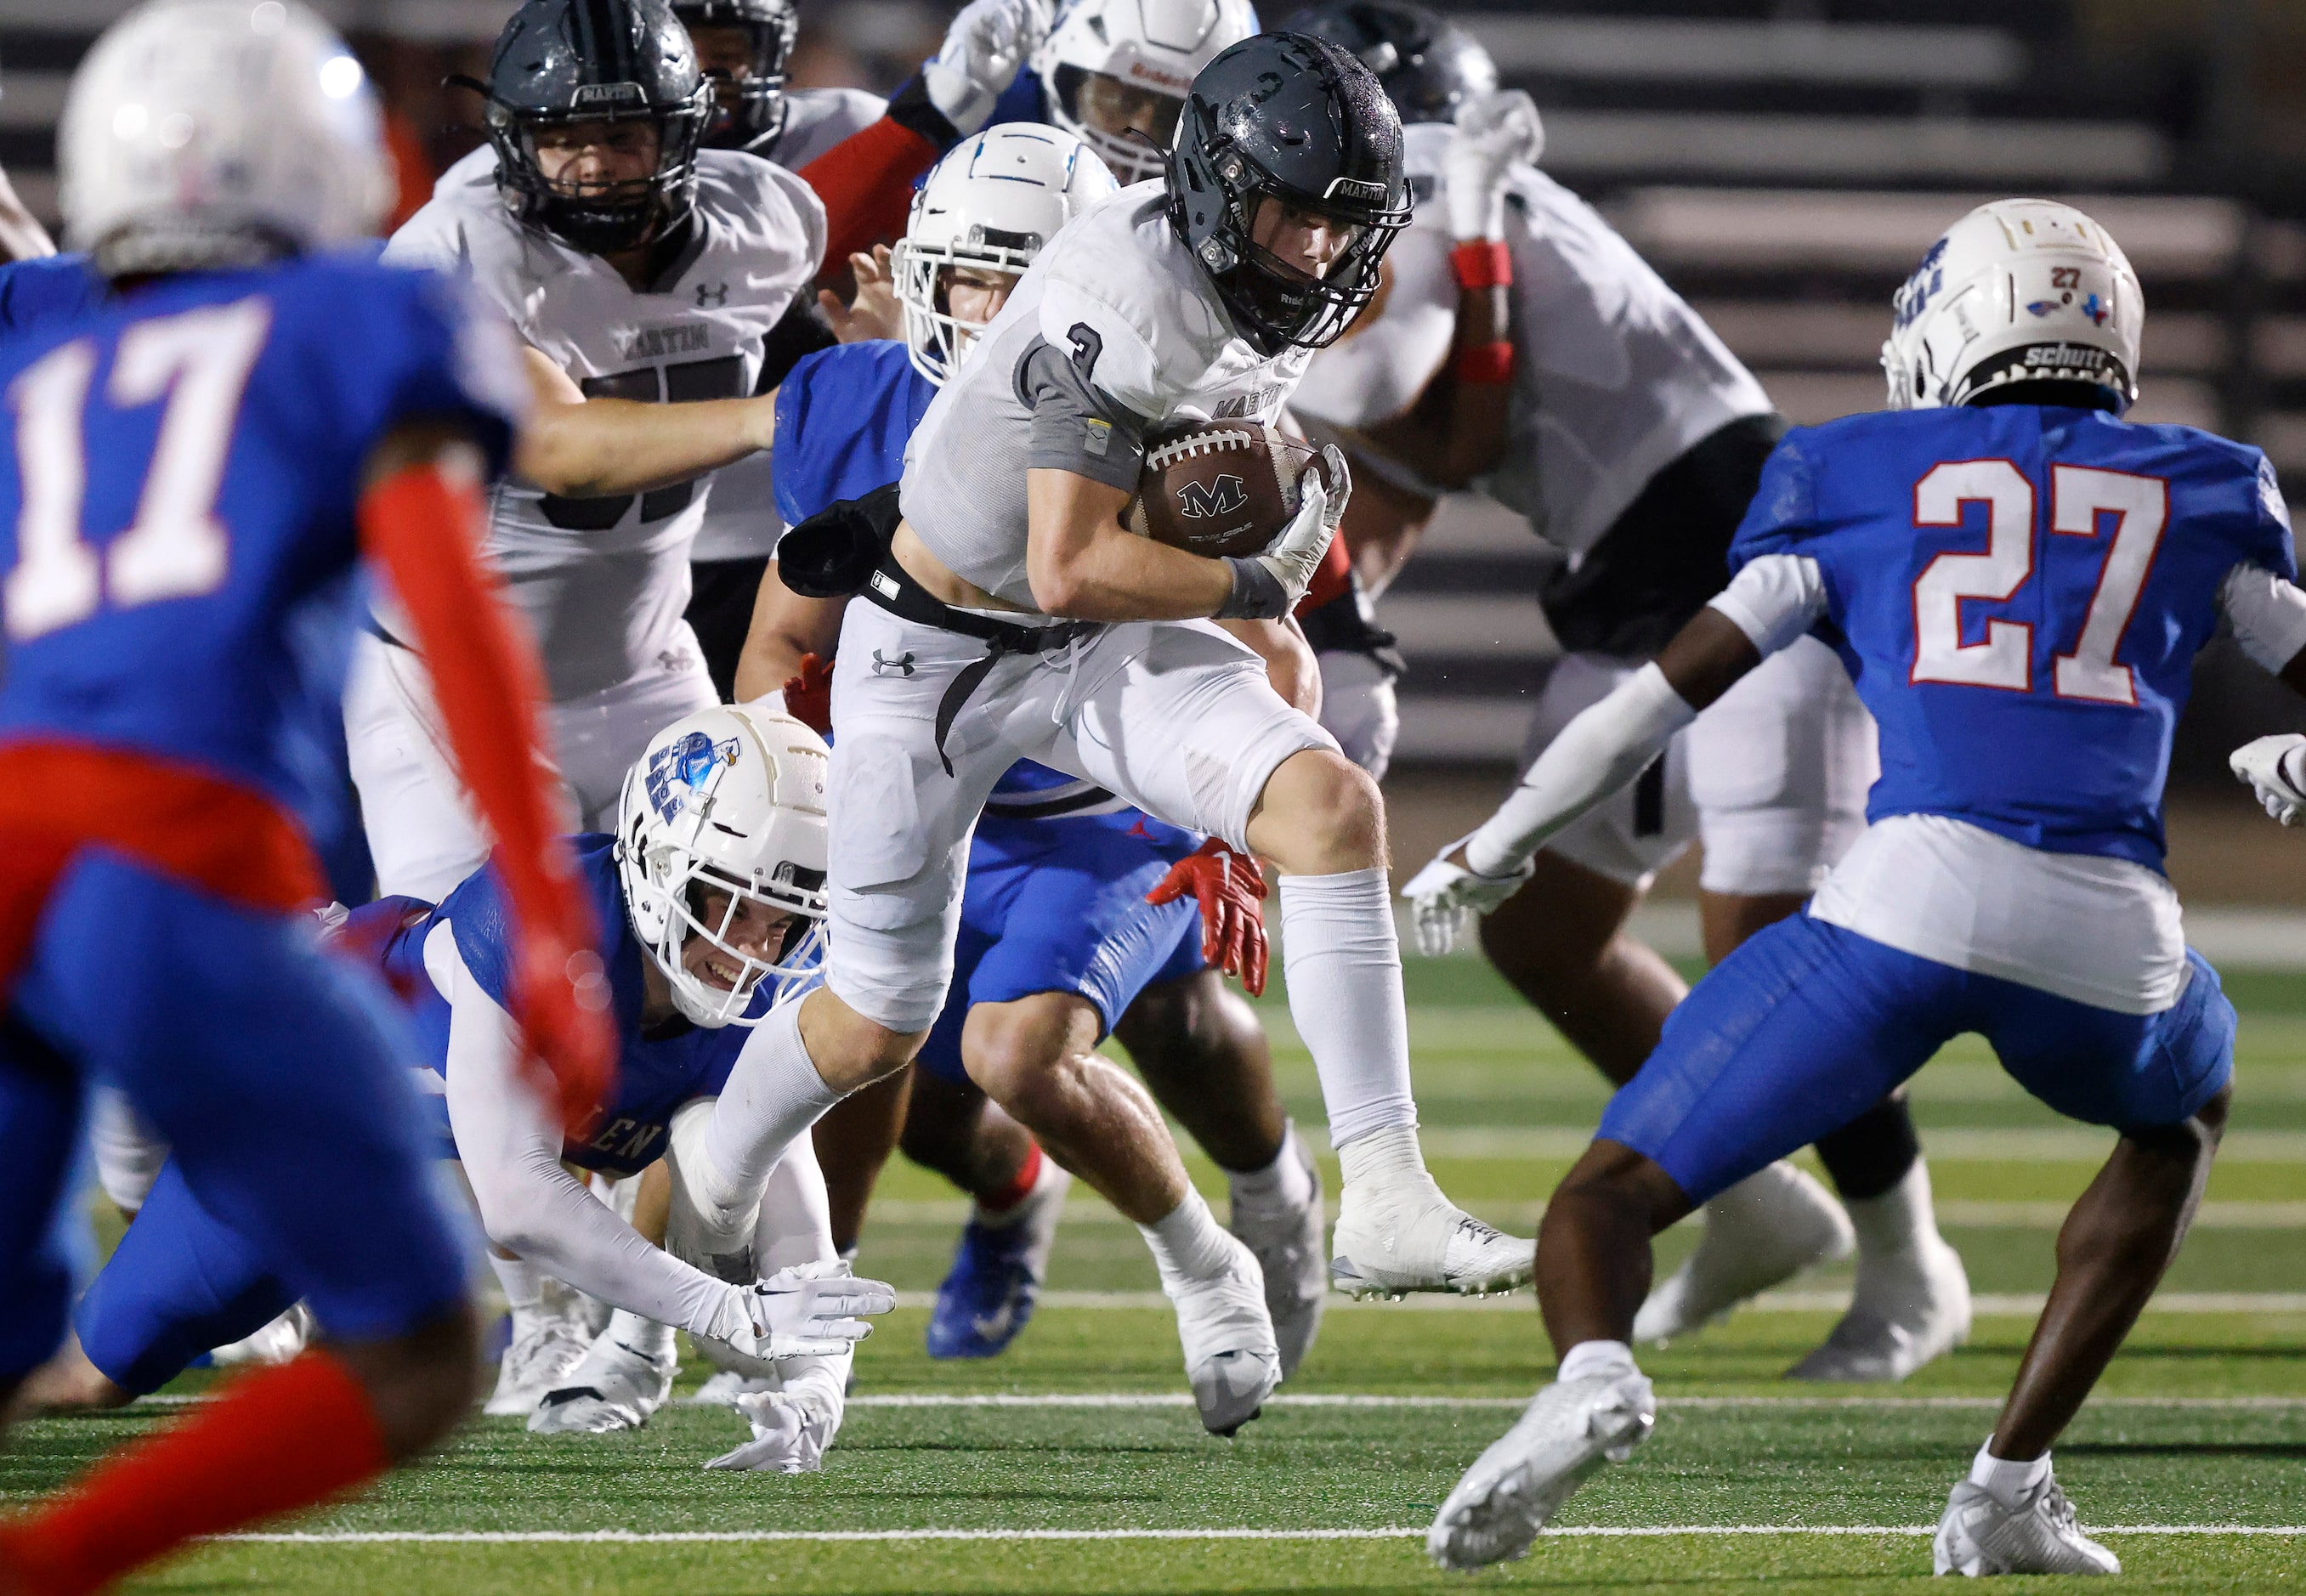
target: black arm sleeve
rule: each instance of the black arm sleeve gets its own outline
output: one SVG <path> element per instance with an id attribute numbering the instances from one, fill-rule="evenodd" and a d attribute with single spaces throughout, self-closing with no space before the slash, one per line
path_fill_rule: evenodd
<path id="1" fill-rule="evenodd" d="M 763 364 L 755 394 L 764 395 L 778 388 L 798 363 L 807 355 L 834 346 L 837 340 L 816 307 L 809 291 L 798 294 L 781 319 L 763 337 Z"/>

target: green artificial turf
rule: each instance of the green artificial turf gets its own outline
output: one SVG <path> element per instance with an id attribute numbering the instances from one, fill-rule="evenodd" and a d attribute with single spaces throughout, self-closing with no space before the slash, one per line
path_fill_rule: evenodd
<path id="1" fill-rule="evenodd" d="M 1413 1534 L 1462 1472 L 1550 1368 L 1527 1294 L 1460 1306 L 1337 1304 L 1286 1396 L 1230 1443 L 1205 1437 L 1184 1403 L 1174 1331 L 1135 1232 L 1078 1189 L 1052 1267 L 1053 1301 L 1005 1358 L 935 1364 L 920 1350 L 925 1311 L 902 1307 L 859 1353 L 858 1401 L 823 1473 L 800 1479 L 705 1472 L 701 1463 L 743 1436 L 730 1412 L 671 1406 L 638 1434 L 535 1438 L 509 1421 L 475 1421 L 453 1449 L 354 1501 L 285 1527 L 325 1540 L 211 1546 L 147 1576 L 149 1589 L 532 1596 L 534 1592 L 1371 1591 L 1473 1587 L 1428 1566 Z M 1563 1513 L 1564 1532 L 1477 1584 L 1581 1591 L 1865 1592 L 1928 1576 L 1928 1547 L 1925 1527 L 1990 1425 L 2030 1325 L 2021 1314 L 1983 1314 L 1969 1345 L 1894 1389 L 1793 1387 L 1779 1378 L 1833 1322 L 1831 1310 L 1798 1302 L 1643 1356 L 1663 1403 L 1655 1435 L 1628 1464 L 1601 1473 Z M 2233 1150 L 2213 1176 L 2205 1221 L 2170 1276 L 2171 1304 L 2225 1310 L 2150 1312 L 2055 1457 L 2085 1524 L 2225 1529 L 2215 1533 L 2109 1535 L 2127 1570 L 2120 1589 L 2276 1592 L 2306 1586 L 2306 1537 L 2230 1532 L 2306 1524 L 2306 1318 L 2276 1297 L 2306 1285 L 2306 979 L 2260 976 L 2229 982 L 2243 1011 Z M 1606 1089 L 1477 962 L 1416 961 L 1410 971 L 1421 1097 L 1438 1175 L 1455 1196 L 1494 1218 L 1527 1225 L 1599 1112 Z M 2057 1212 L 2091 1177 L 2103 1139 L 2062 1126 L 1964 1043 L 1918 1077 L 1913 1092 L 1941 1202 L 1978 1292 L 2018 1298 L 2047 1287 Z M 858 1267 L 921 1293 L 941 1276 L 961 1209 L 936 1180 L 899 1163 L 886 1179 Z M 0 1460 L 0 1501 L 41 1493 L 167 1409 L 25 1424 Z M 596 1533 L 752 1536 L 723 1541 L 356 1541 L 344 1535 Z M 1303 1121 L 1320 1118 L 1310 1065 L 1268 999 L 1285 1091 Z M 955 1396 L 1138 1397 L 1095 1405 L 954 1405 Z M 980 1539 L 766 1540 L 935 1531 Z M 1050 1534 L 1161 1531 L 1165 1538 L 1064 1540 Z M 1687 1226 L 1660 1244 L 1666 1265 L 1691 1242 Z M 1832 1276 L 1793 1284 L 1797 1295 L 1833 1290 Z M 1289 1538 L 1178 1538 L 1209 1530 Z M 1213 1197 L 1222 1177 L 1194 1165 Z"/>

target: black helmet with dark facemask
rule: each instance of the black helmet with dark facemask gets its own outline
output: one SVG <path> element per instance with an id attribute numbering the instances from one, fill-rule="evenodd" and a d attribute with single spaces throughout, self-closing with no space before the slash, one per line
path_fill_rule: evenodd
<path id="1" fill-rule="evenodd" d="M 1389 0 L 1325 0 L 1296 13 L 1283 29 L 1325 38 L 1352 54 L 1374 72 L 1405 123 L 1449 123 L 1465 101 L 1497 90 L 1499 76 L 1490 53 L 1463 29 L 1425 6 Z"/>
<path id="2" fill-rule="evenodd" d="M 713 109 L 713 94 L 698 70 L 687 34 L 664 0 L 527 0 L 500 34 L 485 86 L 487 129 L 498 158 L 498 181 L 509 206 L 525 221 L 587 252 L 604 253 L 636 247 L 684 221 L 695 200 L 697 149 Z M 576 184 L 548 180 L 538 159 L 537 136 L 558 124 L 642 122 L 653 125 L 659 148 L 653 174 L 629 182 Z"/>
<path id="3" fill-rule="evenodd" d="M 1252 37 L 1220 53 L 1193 81 L 1168 165 L 1168 202 L 1172 224 L 1214 285 L 1239 335 L 1268 357 L 1292 346 L 1318 348 L 1334 341 L 1376 293 L 1382 254 L 1411 215 L 1399 116 L 1374 75 L 1354 57 L 1325 40 L 1281 32 Z M 1317 277 L 1255 243 L 1259 215 L 1269 201 L 1286 210 L 1318 215 L 1344 234 L 1345 243 Z"/>
<path id="4" fill-rule="evenodd" d="M 708 148 L 766 149 L 782 132 L 788 111 L 785 85 L 799 26 L 795 0 L 673 0 L 673 14 L 693 36 L 701 28 L 739 30 L 749 42 L 750 64 L 742 77 L 709 73 L 718 98 L 715 111 L 704 140 Z"/>

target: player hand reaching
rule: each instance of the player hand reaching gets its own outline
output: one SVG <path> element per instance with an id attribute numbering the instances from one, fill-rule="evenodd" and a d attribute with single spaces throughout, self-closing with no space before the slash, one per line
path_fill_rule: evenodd
<path id="1" fill-rule="evenodd" d="M 1426 956 L 1439 956 L 1451 951 L 1468 932 L 1473 918 L 1490 912 L 1509 899 L 1533 873 L 1533 863 L 1525 858 L 1513 869 L 1494 875 L 1477 873 L 1465 862 L 1470 836 L 1451 844 L 1413 877 L 1401 892 L 1413 905 L 1419 951 Z"/>
<path id="2" fill-rule="evenodd" d="M 853 301 L 846 304 L 829 288 L 818 291 L 818 305 L 837 340 L 842 344 L 903 337 L 902 311 L 896 298 L 891 247 L 877 243 L 869 253 L 857 252 L 849 257 L 856 289 Z"/>
<path id="3" fill-rule="evenodd" d="M 1049 31 L 1051 9 L 1045 0 L 970 0 L 951 24 L 937 55 L 923 66 L 922 79 L 932 103 L 962 136 L 978 132 L 991 114 L 995 102 Z"/>
<path id="4" fill-rule="evenodd" d="M 894 1288 L 884 1282 L 853 1277 L 845 1260 L 790 1266 L 748 1287 L 732 1287 L 707 1334 L 747 1356 L 767 1360 L 837 1356 L 873 1333 L 866 1317 L 886 1313 L 894 1308 Z"/>
<path id="5" fill-rule="evenodd" d="M 1545 142 L 1542 124 L 1533 101 L 1526 92 L 1512 89 L 1470 98 L 1458 111 L 1455 132 L 1445 157 L 1445 199 L 1452 235 L 1460 241 L 1505 238 L 1505 181 L 1515 166 L 1534 164 L 1542 155 Z"/>
<path id="6" fill-rule="evenodd" d="M 2286 827 L 2306 824 L 2306 736 L 2292 733 L 2262 737 L 2233 752 L 2229 764 L 2237 779 L 2251 786 L 2268 815 Z"/>
<path id="7" fill-rule="evenodd" d="M 1261 901 L 1268 892 L 1262 869 L 1255 857 L 1233 849 L 1220 838 L 1211 837 L 1194 853 L 1177 862 L 1147 895 L 1149 904 L 1167 905 L 1191 892 L 1200 907 L 1203 929 L 1203 958 L 1224 972 L 1238 977 L 1251 995 L 1263 994 L 1268 962 L 1268 940 L 1263 921 Z"/>

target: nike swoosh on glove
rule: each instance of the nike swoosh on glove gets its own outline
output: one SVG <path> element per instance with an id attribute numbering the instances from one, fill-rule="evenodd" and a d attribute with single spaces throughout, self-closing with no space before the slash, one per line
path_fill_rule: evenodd
<path id="1" fill-rule="evenodd" d="M 1533 873 L 1533 861 L 1525 860 L 1515 874 L 1497 877 L 1480 875 L 1448 858 L 1463 846 L 1465 838 L 1446 847 L 1404 887 L 1401 896 L 1412 902 L 1420 952 L 1428 956 L 1445 955 L 1465 937 L 1474 917 L 1490 912 L 1509 899 Z"/>
<path id="2" fill-rule="evenodd" d="M 2293 733 L 2262 737 L 2233 752 L 2229 764 L 2237 779 L 2251 786 L 2268 815 L 2287 827 L 2306 823 L 2306 786 L 2301 786 L 2306 763 L 2306 736 Z"/>
<path id="3" fill-rule="evenodd" d="M 1046 0 L 970 0 L 951 24 L 937 55 L 923 66 L 922 81 L 933 104 L 962 137 L 977 132 L 988 118 L 998 98 L 1047 33 L 1051 19 Z"/>
<path id="4" fill-rule="evenodd" d="M 746 1355 L 773 1360 L 795 1357 L 839 1355 L 873 1333 L 867 1319 L 893 1310 L 894 1289 L 886 1283 L 853 1277 L 845 1260 L 791 1266 L 733 1295 L 743 1323 L 716 1327 L 718 1337 Z"/>

